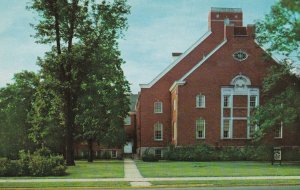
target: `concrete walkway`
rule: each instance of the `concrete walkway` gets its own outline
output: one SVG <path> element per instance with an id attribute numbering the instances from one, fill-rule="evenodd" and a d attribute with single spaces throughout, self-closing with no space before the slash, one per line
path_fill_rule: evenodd
<path id="1" fill-rule="evenodd" d="M 246 176 L 244 177 L 178 177 L 158 178 L 92 178 L 64 179 L 60 178 L 60 179 L 55 178 L 51 179 L 4 179 L 0 179 L 0 183 L 11 182 L 63 182 L 95 182 L 100 181 L 98 182 L 105 181 L 118 181 L 139 182 L 160 181 L 178 181 L 176 180 L 184 181 L 197 180 L 201 181 L 210 180 L 261 180 L 266 180 L 287 179 L 293 179 L 300 180 L 300 176 Z"/>
<path id="2" fill-rule="evenodd" d="M 124 159 L 124 171 L 125 175 L 124 179 L 130 181 L 131 186 L 151 186 L 151 183 L 143 177 L 140 173 L 135 163 L 132 159 Z"/>

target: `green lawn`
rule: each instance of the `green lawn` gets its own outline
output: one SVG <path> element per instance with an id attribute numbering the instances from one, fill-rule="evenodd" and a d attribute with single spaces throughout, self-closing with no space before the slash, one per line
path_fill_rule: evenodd
<path id="1" fill-rule="evenodd" d="M 123 178 L 124 176 L 124 165 L 123 161 L 115 160 L 110 160 L 108 161 L 94 161 L 93 163 L 89 163 L 86 161 L 76 161 L 76 166 L 72 166 L 68 167 L 67 172 L 70 175 L 62 177 L 65 178 Z"/>
<path id="2" fill-rule="evenodd" d="M 34 182 L 19 183 L 15 182 L 10 182 L 6 183 L 0 183 L 0 188 L 45 188 L 62 187 L 66 188 L 67 187 L 81 187 L 80 189 L 83 187 L 98 187 L 96 188 L 102 187 L 106 187 L 113 188 L 122 187 L 122 188 L 131 186 L 130 185 L 129 182 Z"/>
<path id="3" fill-rule="evenodd" d="M 141 173 L 145 177 L 194 177 L 217 176 L 295 176 L 300 175 L 300 165 L 271 165 L 271 163 L 265 162 L 250 162 L 246 161 L 238 162 L 175 162 L 167 161 L 151 162 L 147 162 L 137 161 L 136 163 Z"/>
<path id="4" fill-rule="evenodd" d="M 151 181 L 151 182 L 153 186 L 166 186 L 171 187 L 190 186 L 239 186 L 258 185 L 263 185 L 267 186 L 274 185 L 298 185 L 300 184 L 300 180 L 289 180 L 283 179 L 285 180 L 223 180 L 195 181 Z"/>
<path id="5" fill-rule="evenodd" d="M 91 163 L 90 163 L 86 161 L 76 161 L 76 166 L 69 166 L 66 171 L 68 175 L 64 176 L 57 176 L 37 177 L 0 177 L 0 179 L 36 179 L 43 178 L 41 179 L 50 178 L 123 178 L 124 176 L 124 165 L 123 161 L 117 160 L 108 160 L 102 161 L 95 161 Z"/>

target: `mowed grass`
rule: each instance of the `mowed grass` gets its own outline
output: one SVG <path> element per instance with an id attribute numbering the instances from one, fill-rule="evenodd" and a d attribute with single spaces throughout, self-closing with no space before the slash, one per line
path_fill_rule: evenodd
<path id="1" fill-rule="evenodd" d="M 152 185 L 155 186 L 166 186 L 170 187 L 191 186 L 242 186 L 259 185 L 263 186 L 278 185 L 300 185 L 300 180 L 293 180 L 289 179 L 279 180 L 275 179 L 277 180 L 216 180 L 198 181 L 194 181 L 196 180 L 190 181 L 151 181 Z"/>
<path id="2" fill-rule="evenodd" d="M 246 161 L 238 162 L 177 162 L 167 161 L 151 162 L 147 162 L 137 161 L 136 163 L 141 173 L 145 177 L 197 177 L 230 176 L 295 176 L 300 175 L 300 165 L 285 165 L 283 162 L 283 165 L 273 165 L 269 162 L 250 162 Z"/>
<path id="3" fill-rule="evenodd" d="M 47 178 L 51 179 L 56 178 L 60 179 L 65 178 L 118 178 L 123 178 L 124 176 L 124 162 L 120 160 L 97 160 L 91 163 L 90 163 L 86 161 L 75 161 L 76 166 L 68 166 L 67 171 L 66 169 L 67 175 L 63 176 L 57 176 L 35 177 L 31 177 L 27 176 L 21 177 L 0 177 L 0 179 L 47 179 Z"/>
<path id="4" fill-rule="evenodd" d="M 123 178 L 124 176 L 124 165 L 123 161 L 115 160 L 109 160 L 105 161 L 95 161 L 92 163 L 90 163 L 86 161 L 76 161 L 76 166 L 69 166 L 67 170 L 68 175 L 66 176 L 61 177 L 64 178 Z"/>
<path id="5" fill-rule="evenodd" d="M 82 187 L 86 188 L 91 187 L 91 188 L 95 187 L 99 188 L 102 187 L 113 188 L 117 188 L 122 187 L 122 188 L 131 186 L 129 182 L 30 182 L 22 183 L 12 182 L 8 182 L 6 183 L 0 183 L 0 188 L 47 188 L 62 187 L 67 188 Z"/>

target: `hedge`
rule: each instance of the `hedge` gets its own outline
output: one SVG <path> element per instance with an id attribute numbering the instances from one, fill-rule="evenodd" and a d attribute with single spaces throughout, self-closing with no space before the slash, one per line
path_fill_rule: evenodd
<path id="1" fill-rule="evenodd" d="M 256 146 L 234 147 L 214 147 L 204 144 L 199 145 L 187 146 L 178 147 L 170 146 L 164 152 L 164 159 L 168 160 L 181 161 L 240 161 L 244 160 L 251 161 L 271 161 L 273 157 L 273 147 L 265 145 Z M 300 148 L 282 148 L 282 161 L 291 161 L 300 160 Z"/>
<path id="2" fill-rule="evenodd" d="M 43 151 L 39 150 L 32 154 L 24 152 L 25 151 L 20 151 L 19 156 L 19 160 L 10 160 L 6 158 L 0 158 L 0 176 L 7 176 L 5 177 L 12 176 L 61 176 L 66 174 L 66 170 L 67 168 L 63 157 L 61 156 L 45 155 Z"/>

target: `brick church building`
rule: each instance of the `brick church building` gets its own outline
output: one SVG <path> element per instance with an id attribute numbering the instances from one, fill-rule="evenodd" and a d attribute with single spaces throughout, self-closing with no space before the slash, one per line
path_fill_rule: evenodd
<path id="1" fill-rule="evenodd" d="M 263 103 L 262 90 L 262 81 L 271 65 L 278 64 L 273 60 L 263 59 L 264 51 L 255 41 L 254 37 L 255 29 L 253 25 L 243 26 L 243 14 L 241 9 L 235 8 L 211 8 L 208 17 L 208 31 L 184 53 L 172 53 L 176 60 L 171 64 L 149 83 L 140 85 L 141 89 L 136 104 L 133 120 L 136 134 L 132 141 L 134 149 L 140 156 L 148 147 L 158 155 L 162 155 L 165 148 L 169 145 L 181 146 L 205 143 L 214 146 L 245 146 L 252 138 L 257 126 L 250 125 L 249 119 L 254 108 Z M 266 142 L 282 146 L 292 146 L 298 143 L 294 133 L 283 128 L 282 124 L 280 124 L 265 137 Z"/>

